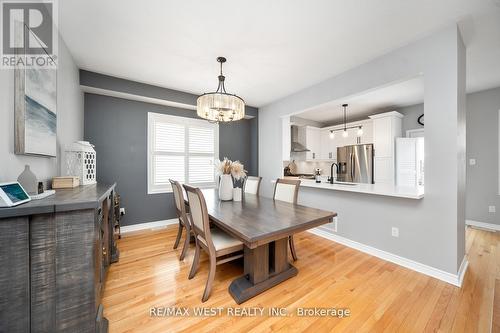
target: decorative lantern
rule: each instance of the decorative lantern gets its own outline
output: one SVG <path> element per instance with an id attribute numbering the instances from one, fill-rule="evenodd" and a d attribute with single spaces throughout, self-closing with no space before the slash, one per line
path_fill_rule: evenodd
<path id="1" fill-rule="evenodd" d="M 68 176 L 78 176 L 80 179 L 80 185 L 96 184 L 96 152 L 93 145 L 86 141 L 75 141 L 66 152 L 66 171 Z"/>

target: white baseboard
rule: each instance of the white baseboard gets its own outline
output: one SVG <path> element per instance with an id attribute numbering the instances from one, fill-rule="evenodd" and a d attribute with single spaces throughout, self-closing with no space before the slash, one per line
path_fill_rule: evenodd
<path id="1" fill-rule="evenodd" d="M 346 246 L 374 256 L 401 266 L 438 279 L 456 286 L 461 287 L 464 276 L 468 266 L 468 261 L 466 257 L 464 257 L 459 270 L 456 275 L 412 260 L 369 246 L 323 230 L 316 228 L 307 231 L 314 234 Z"/>
<path id="2" fill-rule="evenodd" d="M 500 225 L 489 223 L 482 222 L 478 221 L 470 220 L 466 220 L 466 225 L 472 226 L 476 227 L 493 231 L 500 231 Z"/>
<path id="3" fill-rule="evenodd" d="M 122 235 L 123 234 L 131 232 L 143 230 L 154 229 L 164 228 L 167 226 L 177 224 L 179 223 L 177 218 L 173 219 L 165 220 L 150 222 L 131 225 L 125 226 L 120 227 Z"/>

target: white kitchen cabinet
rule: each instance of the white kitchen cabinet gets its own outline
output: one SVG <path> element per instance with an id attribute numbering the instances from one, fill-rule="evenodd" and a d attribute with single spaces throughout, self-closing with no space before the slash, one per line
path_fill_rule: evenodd
<path id="1" fill-rule="evenodd" d="M 320 133 L 321 142 L 320 153 L 320 159 L 325 160 L 336 160 L 337 144 L 337 142 L 334 137 L 334 139 L 330 138 L 330 130 L 328 129 L 322 129 Z"/>
<path id="2" fill-rule="evenodd" d="M 310 150 L 306 154 L 306 160 L 320 160 L 321 142 L 321 135 L 320 137 L 321 132 L 320 128 L 310 126 L 306 126 L 306 130 L 305 132 L 306 138 L 305 143 L 306 141 L 306 147 Z"/>
<path id="3" fill-rule="evenodd" d="M 290 117 L 288 116 L 282 118 L 282 160 L 285 161 L 289 161 L 290 159 L 291 147 L 291 136 Z"/>
<path id="4" fill-rule="evenodd" d="M 375 184 L 382 183 L 394 185 L 395 183 L 395 139 L 402 136 L 402 119 L 403 115 L 395 111 L 369 116 L 373 121 L 373 128 L 374 160 L 374 164 Z"/>
<path id="5" fill-rule="evenodd" d="M 390 157 L 374 157 L 374 180 L 375 184 L 394 184 L 394 159 Z"/>
<path id="6" fill-rule="evenodd" d="M 371 121 L 366 121 L 362 124 L 363 134 L 360 138 L 361 145 L 362 144 L 368 144 L 373 143 L 373 121 L 369 120 Z"/>

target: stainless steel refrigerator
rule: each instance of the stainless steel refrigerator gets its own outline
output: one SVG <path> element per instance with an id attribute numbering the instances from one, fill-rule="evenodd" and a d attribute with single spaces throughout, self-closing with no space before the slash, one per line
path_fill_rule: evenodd
<path id="1" fill-rule="evenodd" d="M 359 145 L 352 145 L 337 148 L 337 162 L 338 166 L 337 181 L 344 182 L 363 183 L 374 184 L 374 174 L 373 163 L 374 153 L 373 144 L 361 144 Z"/>

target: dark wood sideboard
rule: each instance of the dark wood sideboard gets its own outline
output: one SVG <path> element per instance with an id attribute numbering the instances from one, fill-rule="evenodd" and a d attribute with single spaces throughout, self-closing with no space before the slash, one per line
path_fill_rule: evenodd
<path id="1" fill-rule="evenodd" d="M 58 189 L 55 195 L 11 208 L 0 208 L 0 332 L 108 332 L 108 321 L 104 318 L 101 300 L 106 274 L 116 249 L 116 244 L 113 235 L 115 185 L 94 184 L 70 189 Z"/>

